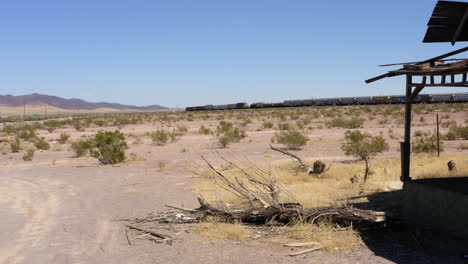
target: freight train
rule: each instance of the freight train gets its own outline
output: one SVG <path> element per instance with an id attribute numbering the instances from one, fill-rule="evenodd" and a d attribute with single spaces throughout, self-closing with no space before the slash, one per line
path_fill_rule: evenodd
<path id="1" fill-rule="evenodd" d="M 297 100 L 288 100 L 278 103 L 272 103 L 258 102 L 250 104 L 242 103 L 219 105 L 208 105 L 202 106 L 186 107 L 186 111 L 200 111 L 221 110 L 244 109 L 266 108 L 289 107 L 319 106 L 348 105 L 366 105 L 389 104 L 405 104 L 405 96 L 396 95 L 398 96 L 378 96 L 356 97 L 328 98 Z M 417 104 L 426 103 L 468 103 L 468 93 L 458 93 L 454 94 L 423 94 L 416 96 L 413 102 Z"/>

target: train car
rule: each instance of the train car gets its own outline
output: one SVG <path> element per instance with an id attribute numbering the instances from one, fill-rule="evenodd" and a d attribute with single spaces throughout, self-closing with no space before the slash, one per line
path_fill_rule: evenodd
<path id="1" fill-rule="evenodd" d="M 250 108 L 264 108 L 265 103 L 261 102 L 255 102 L 257 103 L 252 103 L 250 106 Z"/>
<path id="2" fill-rule="evenodd" d="M 304 100 L 287 100 L 283 102 L 284 104 L 284 106 L 289 107 L 299 107 L 304 106 Z"/>
<path id="3" fill-rule="evenodd" d="M 285 107 L 285 104 L 283 103 L 272 103 L 272 106 L 270 107 Z"/>
<path id="4" fill-rule="evenodd" d="M 186 111 L 195 111 L 195 108 L 193 107 L 186 107 Z"/>
<path id="5" fill-rule="evenodd" d="M 356 97 L 355 100 L 356 104 L 363 105 L 371 104 L 372 102 L 372 98 L 370 97 Z"/>
<path id="6" fill-rule="evenodd" d="M 356 101 L 354 97 L 345 97 L 343 98 L 339 98 L 339 105 L 351 105 L 355 104 Z"/>
<path id="7" fill-rule="evenodd" d="M 235 104 L 229 104 L 227 105 L 229 110 L 231 110 L 236 109 L 237 105 Z"/>
<path id="8" fill-rule="evenodd" d="M 431 94 L 432 99 L 431 102 L 434 103 L 447 103 L 454 102 L 454 95 L 452 94 Z"/>
<path id="9" fill-rule="evenodd" d="M 432 96 L 429 94 L 419 94 L 421 95 L 417 95 L 414 99 L 413 103 L 431 103 L 432 101 Z"/>
<path id="10" fill-rule="evenodd" d="M 226 104 L 222 105 L 215 105 L 213 108 L 213 110 L 226 110 L 228 109 L 228 105 Z"/>
<path id="11" fill-rule="evenodd" d="M 454 97 L 454 102 L 461 103 L 468 103 L 468 93 L 462 93 L 460 94 L 455 94 Z"/>
<path id="12" fill-rule="evenodd" d="M 214 106 L 212 105 L 206 105 L 204 110 L 213 110 L 214 108 Z"/>
<path id="13" fill-rule="evenodd" d="M 390 96 L 373 96 L 372 99 L 372 103 L 375 104 L 388 104 L 392 101 L 391 100 Z"/>
<path id="14" fill-rule="evenodd" d="M 307 99 L 305 100 L 304 101 L 304 106 L 314 106 L 315 104 L 315 100 L 311 99 Z"/>
<path id="15" fill-rule="evenodd" d="M 340 104 L 340 98 L 327 98 L 326 101 L 326 105 L 330 105 L 331 106 Z"/>
<path id="16" fill-rule="evenodd" d="M 247 109 L 249 108 L 249 104 L 245 103 L 246 102 L 242 102 L 240 103 L 236 103 L 236 109 Z"/>
<path id="17" fill-rule="evenodd" d="M 393 104 L 405 104 L 406 102 L 406 97 L 404 96 L 390 96 L 390 103 Z"/>
<path id="18" fill-rule="evenodd" d="M 202 111 L 206 110 L 205 106 L 195 106 L 194 109 L 194 111 Z"/>
<path id="19" fill-rule="evenodd" d="M 322 106 L 327 104 L 327 99 L 317 99 L 316 98 L 315 103 L 317 106 Z"/>

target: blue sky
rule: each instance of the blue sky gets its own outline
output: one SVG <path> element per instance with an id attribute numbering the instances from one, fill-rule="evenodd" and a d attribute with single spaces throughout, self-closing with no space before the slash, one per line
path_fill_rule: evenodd
<path id="1" fill-rule="evenodd" d="M 389 1 L 357 0 L 314 1 L 310 0 L 184 0 L 150 1 L 135 0 L 25 1 L 0 1 L 0 94 L 27 94 L 35 92 L 91 101 L 106 101 L 140 105 L 159 104 L 172 107 L 218 103 L 269 101 L 282 101 L 287 99 L 388 94 L 401 94 L 404 89 L 404 80 L 400 78 L 387 79 L 370 85 L 365 84 L 364 80 L 384 72 L 390 68 L 377 68 L 379 64 L 410 61 L 425 59 L 467 45 L 462 42 L 453 47 L 449 44 L 422 44 L 427 22 L 435 5 L 436 0 L 393 0 Z M 458 91 L 467 92 L 464 88 L 449 90 L 440 88 L 425 91 L 430 92 Z"/>

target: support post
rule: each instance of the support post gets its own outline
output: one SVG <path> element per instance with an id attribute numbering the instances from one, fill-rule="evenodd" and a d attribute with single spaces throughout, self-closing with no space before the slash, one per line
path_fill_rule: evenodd
<path id="1" fill-rule="evenodd" d="M 410 175 L 410 160 L 411 146 L 410 142 L 411 138 L 411 122 L 412 90 L 412 76 L 407 74 L 406 79 L 406 93 L 405 116 L 405 128 L 404 141 L 401 145 L 401 157 L 402 171 L 401 178 L 402 182 L 411 180 Z"/>
<path id="2" fill-rule="evenodd" d="M 437 152 L 439 158 L 440 156 L 440 142 L 439 127 L 439 115 L 437 112 L 436 116 L 437 138 Z"/>

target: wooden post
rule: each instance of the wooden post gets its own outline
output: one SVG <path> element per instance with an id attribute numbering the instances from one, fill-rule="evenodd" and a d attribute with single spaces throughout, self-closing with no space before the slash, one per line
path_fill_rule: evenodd
<path id="1" fill-rule="evenodd" d="M 440 157 L 440 142 L 439 127 L 439 115 L 437 112 L 436 116 L 436 120 L 437 134 L 437 149 L 438 157 Z"/>
<path id="2" fill-rule="evenodd" d="M 405 116 L 405 130 L 404 141 L 401 145 L 402 172 L 401 179 L 403 181 L 411 181 L 410 174 L 410 162 L 411 142 L 410 144 L 411 136 L 411 111 L 412 103 L 411 99 L 412 95 L 412 76 L 408 75 L 406 77 L 406 93 Z"/>

